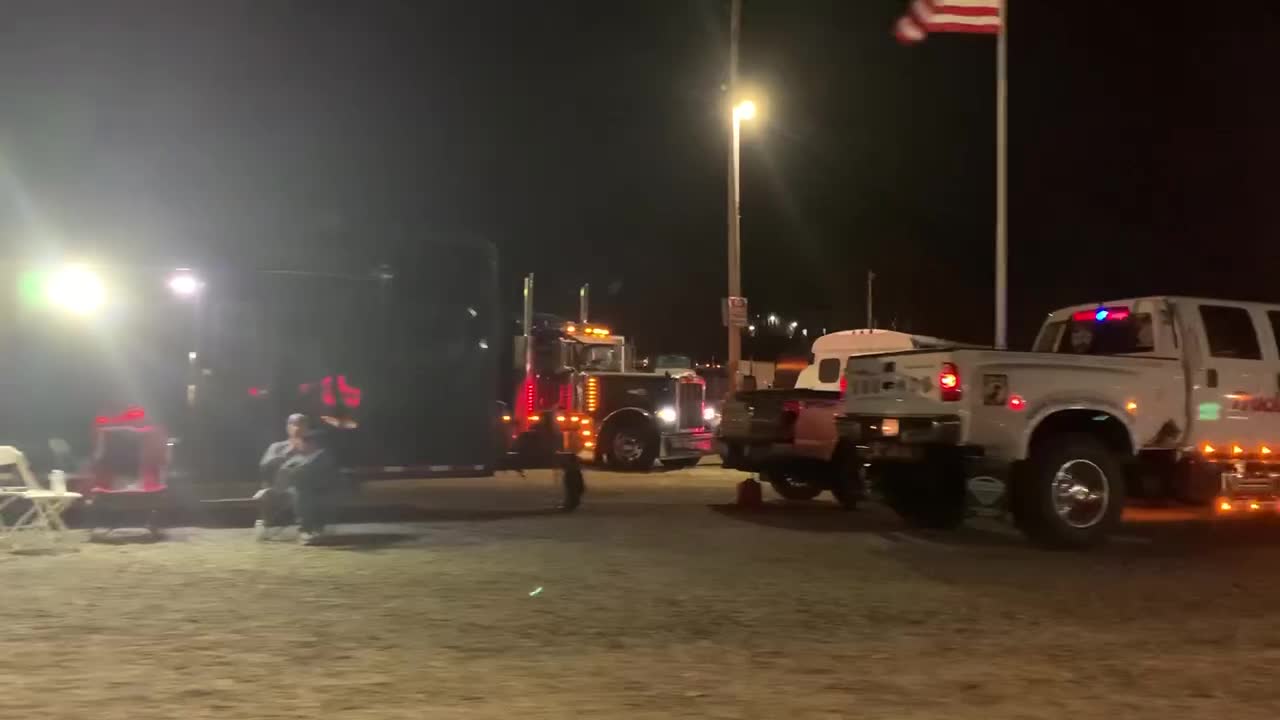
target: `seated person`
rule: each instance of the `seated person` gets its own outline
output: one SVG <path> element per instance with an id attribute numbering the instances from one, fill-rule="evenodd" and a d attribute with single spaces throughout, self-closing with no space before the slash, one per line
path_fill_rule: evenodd
<path id="1" fill-rule="evenodd" d="M 309 544 L 321 535 L 330 521 L 333 508 L 340 489 L 337 464 L 332 453 L 320 444 L 320 431 L 309 429 L 301 433 L 297 449 L 281 465 L 277 474 L 277 482 L 284 485 L 292 499 L 294 514 L 299 524 L 300 534 L 299 539 L 305 544 Z"/>
<path id="2" fill-rule="evenodd" d="M 265 540 L 272 526 L 291 523 L 276 523 L 283 513 L 292 511 L 292 493 L 285 479 L 281 476 L 280 471 L 285 462 L 301 450 L 303 434 L 311 428 L 306 414 L 294 413 L 286 421 L 286 440 L 273 443 L 266 449 L 259 463 L 261 489 L 254 495 L 254 499 L 259 501 L 259 518 L 255 523 L 255 535 Z"/>

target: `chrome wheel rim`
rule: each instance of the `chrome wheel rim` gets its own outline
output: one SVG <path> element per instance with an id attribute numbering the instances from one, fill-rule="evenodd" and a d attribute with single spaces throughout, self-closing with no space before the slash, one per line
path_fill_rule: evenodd
<path id="1" fill-rule="evenodd" d="M 1073 459 L 1061 465 L 1053 477 L 1052 500 L 1055 512 L 1069 526 L 1079 529 L 1089 528 L 1100 522 L 1106 514 L 1109 506 L 1109 480 L 1104 472 L 1097 464 L 1085 459 Z"/>
<path id="2" fill-rule="evenodd" d="M 637 437 L 626 432 L 619 432 L 614 435 L 612 443 L 612 451 L 616 459 L 623 462 L 636 462 L 644 453 L 643 443 Z"/>

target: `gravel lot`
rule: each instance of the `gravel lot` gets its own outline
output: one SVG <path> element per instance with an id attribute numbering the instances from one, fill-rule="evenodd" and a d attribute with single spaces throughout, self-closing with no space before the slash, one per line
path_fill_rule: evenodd
<path id="1" fill-rule="evenodd" d="M 852 718 L 1277 717 L 1280 687 L 1270 675 L 1280 657 L 1280 526 L 1216 527 L 1150 512 L 1107 549 L 1087 555 L 1037 552 L 996 524 L 944 535 L 909 532 L 878 508 L 845 513 L 824 502 L 741 511 L 728 507 L 738 474 L 706 468 L 633 477 L 592 472 L 586 505 L 575 515 L 548 514 L 551 485 L 545 476 L 431 483 L 385 482 L 367 493 L 368 517 L 387 517 L 391 508 L 412 522 L 344 524 L 341 544 L 312 548 L 285 542 L 255 544 L 245 529 L 180 529 L 160 543 L 81 544 L 56 556 L 0 553 L 0 678 L 0 718 L 381 718 Z"/>

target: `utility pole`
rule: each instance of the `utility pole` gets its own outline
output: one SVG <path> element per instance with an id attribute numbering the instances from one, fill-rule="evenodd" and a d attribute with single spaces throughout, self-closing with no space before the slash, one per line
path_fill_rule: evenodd
<path id="1" fill-rule="evenodd" d="M 728 298 L 741 297 L 740 230 L 740 164 L 739 160 L 740 140 L 740 117 L 734 108 L 737 101 L 737 74 L 739 35 L 741 20 L 741 0 L 732 0 L 730 18 L 730 39 L 727 87 L 731 120 L 731 133 L 728 163 L 727 205 L 728 275 Z M 741 329 L 735 326 L 726 312 L 726 322 L 728 334 L 728 359 L 727 363 L 728 389 L 730 394 L 736 391 L 738 370 L 741 357 Z"/>
<path id="2" fill-rule="evenodd" d="M 869 270 L 867 274 L 866 285 L 867 296 L 866 301 L 867 314 L 866 327 L 869 329 L 874 329 L 873 298 L 873 285 L 875 277 L 874 272 Z"/>
<path id="3" fill-rule="evenodd" d="M 1008 242 L 1007 203 L 1007 101 L 1008 90 L 1007 69 L 1007 30 L 1006 3 L 1002 1 L 999 5 L 999 31 L 997 39 L 996 120 L 996 172 L 996 239 L 995 342 L 997 349 L 1007 348 Z"/>

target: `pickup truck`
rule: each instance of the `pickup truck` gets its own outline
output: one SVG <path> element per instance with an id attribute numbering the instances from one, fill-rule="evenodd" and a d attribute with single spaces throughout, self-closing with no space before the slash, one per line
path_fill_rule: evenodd
<path id="1" fill-rule="evenodd" d="M 875 486 L 891 508 L 911 524 L 936 527 L 958 526 L 971 513 L 1008 516 L 1029 539 L 1049 547 L 1084 548 L 1103 541 L 1120 521 L 1127 496 L 1209 505 L 1221 516 L 1276 515 L 1280 507 L 1280 305 L 1178 297 L 1145 297 L 1064 308 L 1048 315 L 1030 352 L 974 348 L 910 351 L 851 358 L 846 371 L 847 391 L 837 423 L 842 445 L 874 470 Z"/>
<path id="2" fill-rule="evenodd" d="M 870 353 L 942 346 L 946 341 L 884 330 L 848 330 L 824 335 L 813 342 L 811 363 L 799 373 L 795 388 L 741 391 L 724 404 L 717 432 L 725 468 L 757 472 L 779 495 L 788 500 L 810 500 L 828 489 L 843 506 L 853 508 L 863 494 L 861 465 L 848 465 L 849 456 L 837 454 L 838 440 L 834 418 L 840 411 L 845 363 L 851 358 Z"/>

